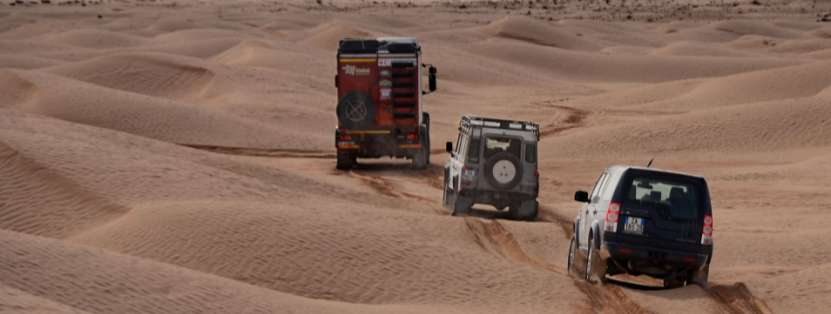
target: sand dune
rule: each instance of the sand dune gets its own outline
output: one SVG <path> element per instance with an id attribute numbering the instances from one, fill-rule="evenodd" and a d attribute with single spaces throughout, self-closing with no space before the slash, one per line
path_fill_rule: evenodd
<path id="1" fill-rule="evenodd" d="M 681 42 L 677 42 L 655 50 L 653 54 L 660 55 L 694 56 L 730 57 L 749 57 L 748 54 L 737 52 L 733 50 L 727 49 L 706 44 L 701 44 L 693 42 L 688 42 L 685 41 Z"/>
<path id="2" fill-rule="evenodd" d="M 337 21 L 337 20 L 321 24 L 309 30 L 307 36 L 301 42 L 305 44 L 314 47 L 333 51 L 337 49 L 339 41 L 344 38 L 353 37 L 359 37 L 383 35 L 384 34 L 373 34 L 356 26 L 344 21 Z"/>
<path id="3" fill-rule="evenodd" d="M 176 99 L 198 98 L 208 88 L 216 75 L 209 67 L 200 60 L 161 54 L 118 54 L 48 69 L 49 72 L 72 78 L 105 87 L 152 96 Z"/>
<path id="4" fill-rule="evenodd" d="M 60 64 L 60 62 L 48 59 L 15 55 L 0 55 L 0 68 L 32 69 L 52 66 Z"/>
<path id="5" fill-rule="evenodd" d="M 815 12 L 831 9 L 831 4 L 791 1 L 723 6 L 717 1 L 687 0 L 657 4 L 646 1 L 470 2 L 402 1 L 371 4 L 356 0 L 312 1 L 207 1 L 191 2 L 147 1 L 78 5 L 0 6 L 0 311 L 91 313 L 528 313 L 717 313 L 821 312 L 829 306 L 828 275 L 828 173 L 831 169 L 831 45 L 831 27 L 815 21 Z M 336 124 L 335 53 L 339 39 L 360 36 L 415 36 L 422 42 L 423 61 L 439 68 L 439 91 L 422 99 L 431 116 L 433 151 L 456 139 L 459 116 L 464 113 L 539 121 L 544 127 L 540 148 L 541 218 L 536 223 L 507 221 L 487 206 L 479 206 L 472 217 L 451 217 L 441 206 L 442 166 L 448 155 L 435 153 L 428 171 L 415 171 L 404 161 L 360 159 L 362 166 L 349 172 L 334 171 L 333 128 Z M 572 220 L 579 206 L 571 200 L 575 189 L 590 190 L 602 168 L 614 163 L 643 163 L 654 157 L 658 166 L 707 176 L 715 209 L 717 245 L 711 271 L 711 286 L 660 290 L 636 286 L 656 279 L 622 277 L 625 283 L 589 284 L 564 272 Z"/>
<path id="6" fill-rule="evenodd" d="M 44 311 L 54 305 L 59 311 L 70 307 L 89 312 L 150 313 L 189 312 L 218 312 L 233 311 L 259 313 L 263 312 L 284 313 L 308 312 L 325 313 L 420 312 L 441 309 L 433 308 L 407 308 L 392 306 L 364 306 L 307 299 L 255 287 L 231 280 L 133 257 L 110 253 L 104 250 L 75 245 L 67 245 L 58 241 L 0 230 L 0 245 L 2 249 L 0 265 L 4 285 L 27 294 L 53 301 L 41 303 Z M 26 261 L 39 260 L 35 265 Z"/>
<path id="7" fill-rule="evenodd" d="M 207 59 L 222 53 L 227 50 L 241 43 L 241 39 L 226 37 L 227 38 L 205 39 L 198 39 L 186 41 L 169 41 L 145 45 L 138 48 L 119 49 L 117 52 L 154 52 L 179 55 L 183 56 Z"/>
<path id="8" fill-rule="evenodd" d="M 555 154 L 562 156 L 576 156 L 585 151 L 613 151 L 616 155 L 663 154 L 674 154 L 682 152 L 699 152 L 714 151 L 733 152 L 737 151 L 754 152 L 770 150 L 818 146 L 823 147 L 831 144 L 828 140 L 831 128 L 827 128 L 830 110 L 823 100 L 810 98 L 796 100 L 792 99 L 727 107 L 726 108 L 655 118 L 647 126 L 641 123 L 625 124 L 595 128 L 579 134 L 546 140 L 550 145 L 561 147 Z"/>
<path id="9" fill-rule="evenodd" d="M 275 128 L 258 122 L 226 114 L 220 111 L 128 92 L 123 92 L 47 74 L 35 73 L 19 73 L 20 77 L 31 84 L 37 86 L 36 97 L 30 97 L 30 101 L 14 104 L 16 109 L 54 117 L 70 121 L 137 134 L 181 144 L 240 147 L 259 147 L 293 149 L 314 149 L 323 145 L 306 141 L 279 131 Z"/>
<path id="10" fill-rule="evenodd" d="M 598 54 L 590 54 L 576 53 L 560 49 L 526 44 L 515 41 L 490 40 L 486 43 L 478 44 L 473 48 L 484 55 L 535 69 L 544 69 L 551 75 L 561 78 L 595 81 L 657 82 L 724 75 L 794 64 L 796 62 L 771 59 L 756 59 L 746 58 L 738 60 L 731 58 L 699 57 L 676 57 L 672 58 L 657 56 L 632 56 L 626 55 L 611 57 Z"/>
<path id="11" fill-rule="evenodd" d="M 0 295 L 3 299 L 3 311 L 13 311 L 19 313 L 88 313 L 53 301 L 35 296 L 19 290 L 0 284 Z"/>
<path id="12" fill-rule="evenodd" d="M 187 41 L 192 41 L 210 39 L 217 39 L 226 37 L 238 39 L 242 36 L 244 39 L 244 34 L 235 31 L 220 29 L 200 28 L 198 29 L 189 29 L 163 33 L 154 37 L 152 41 L 159 42 L 166 42 L 164 43 Z"/>
<path id="13" fill-rule="evenodd" d="M 746 35 L 754 35 L 777 38 L 795 38 L 800 37 L 800 34 L 786 29 L 776 27 L 765 22 L 744 20 L 733 20 L 731 21 L 727 21 L 715 23 L 714 25 L 710 26 L 716 30 L 741 36 Z"/>
<path id="14" fill-rule="evenodd" d="M 124 34 L 93 29 L 78 29 L 56 34 L 48 34 L 41 39 L 49 42 L 86 48 L 99 49 L 134 46 L 142 44 L 144 39 L 137 37 Z"/>
<path id="15" fill-rule="evenodd" d="M 58 238 L 63 238 L 101 223 L 115 218 L 129 210 L 110 202 L 105 198 L 80 186 L 59 173 L 46 168 L 10 147 L 0 143 L 0 151 L 2 162 L 0 169 L 5 179 L 2 186 L 9 196 L 5 198 L 4 203 L 0 208 L 0 228 L 15 231 Z"/>
<path id="16" fill-rule="evenodd" d="M 598 50 L 599 46 L 590 41 L 584 40 L 575 35 L 567 33 L 550 26 L 546 23 L 523 17 L 519 17 L 509 16 L 493 22 L 483 29 L 485 32 L 496 36 L 527 41 L 537 44 L 571 50 Z"/>

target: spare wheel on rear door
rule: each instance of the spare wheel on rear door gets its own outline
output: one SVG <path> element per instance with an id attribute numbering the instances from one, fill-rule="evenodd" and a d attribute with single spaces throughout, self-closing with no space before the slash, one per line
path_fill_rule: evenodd
<path id="1" fill-rule="evenodd" d="M 337 113 L 340 126 L 350 129 L 357 129 L 370 127 L 374 124 L 377 107 L 373 102 L 369 94 L 364 92 L 355 91 L 349 93 L 340 100 L 337 107 Z"/>
<path id="2" fill-rule="evenodd" d="M 519 158 L 508 152 L 500 152 L 487 159 L 484 170 L 486 178 L 493 187 L 500 189 L 510 189 L 517 185 L 522 176 L 522 165 Z"/>

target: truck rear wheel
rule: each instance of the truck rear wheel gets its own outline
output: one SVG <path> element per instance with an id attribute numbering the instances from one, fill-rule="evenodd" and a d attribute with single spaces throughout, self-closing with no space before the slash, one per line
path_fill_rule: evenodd
<path id="1" fill-rule="evenodd" d="M 337 151 L 337 163 L 336 168 L 339 170 L 348 170 L 354 167 L 356 163 L 356 157 L 353 153 L 349 152 Z"/>
<path id="2" fill-rule="evenodd" d="M 412 163 L 414 168 L 421 170 L 426 169 L 430 162 L 430 150 L 429 129 L 425 126 L 420 127 L 420 139 L 421 149 L 413 156 Z"/>

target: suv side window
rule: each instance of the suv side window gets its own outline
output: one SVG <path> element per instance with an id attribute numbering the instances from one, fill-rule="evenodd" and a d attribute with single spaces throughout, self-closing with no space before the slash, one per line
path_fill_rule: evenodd
<path id="1" fill-rule="evenodd" d="M 468 144 L 468 149 L 467 162 L 470 163 L 475 164 L 479 162 L 480 149 L 481 143 L 481 138 L 475 138 L 471 137 Z"/>
<path id="2" fill-rule="evenodd" d="M 460 146 L 462 145 L 463 136 L 464 134 L 460 128 L 460 131 L 458 135 L 456 145 L 454 149 L 454 153 L 457 157 L 460 150 Z"/>
<path id="3" fill-rule="evenodd" d="M 609 176 L 607 172 L 604 172 L 599 178 L 590 196 L 590 198 L 591 202 L 595 202 L 598 197 L 603 189 L 607 180 Z"/>
<path id="4" fill-rule="evenodd" d="M 459 160 L 464 161 L 465 156 L 466 156 L 469 139 L 469 135 L 465 133 L 461 133 L 460 136 L 460 141 L 458 145 L 457 146 L 457 155 L 459 159 Z"/>
<path id="5" fill-rule="evenodd" d="M 526 143 L 525 157 L 525 161 L 529 163 L 536 163 L 537 155 L 537 144 L 535 143 Z"/>

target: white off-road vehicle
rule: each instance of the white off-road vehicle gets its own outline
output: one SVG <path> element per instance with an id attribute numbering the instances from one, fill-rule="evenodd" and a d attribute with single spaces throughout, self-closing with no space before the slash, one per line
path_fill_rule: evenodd
<path id="1" fill-rule="evenodd" d="M 522 220 L 534 220 L 538 213 L 539 174 L 537 164 L 537 146 L 539 139 L 539 126 L 533 122 L 504 120 L 466 115 L 461 118 L 457 143 L 454 149 L 452 142 L 446 142 L 446 149 L 451 157 L 444 170 L 444 189 L 443 204 L 455 215 L 463 215 L 469 212 L 473 204 L 490 204 L 498 210 L 510 209 L 511 218 Z"/>

